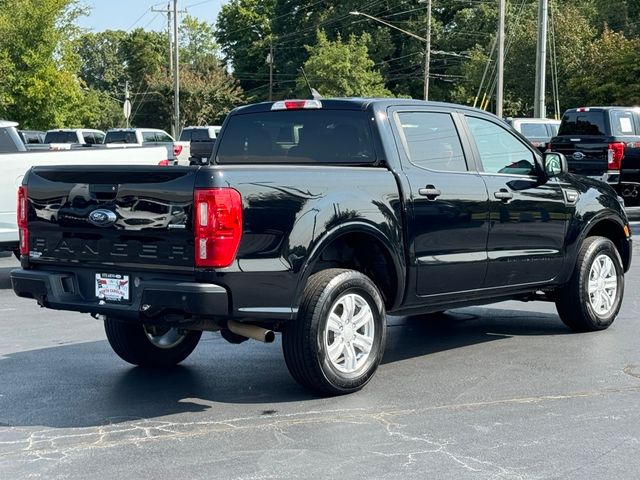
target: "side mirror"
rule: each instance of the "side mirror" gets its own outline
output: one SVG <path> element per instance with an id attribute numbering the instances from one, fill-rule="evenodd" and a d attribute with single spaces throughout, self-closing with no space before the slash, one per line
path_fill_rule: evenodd
<path id="1" fill-rule="evenodd" d="M 543 154 L 543 160 L 544 170 L 548 178 L 552 178 L 564 173 L 568 172 L 568 164 L 566 158 L 563 154 L 554 152 L 547 152 Z"/>

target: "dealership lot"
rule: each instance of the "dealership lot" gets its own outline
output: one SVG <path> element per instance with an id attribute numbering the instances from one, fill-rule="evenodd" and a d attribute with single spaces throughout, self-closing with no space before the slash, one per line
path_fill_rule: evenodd
<path id="1" fill-rule="evenodd" d="M 636 478 L 640 463 L 637 453 L 640 441 L 640 360 L 638 311 L 640 284 L 637 242 L 640 226 L 634 223 L 635 260 L 626 278 L 625 299 L 618 319 L 608 331 L 572 335 L 560 321 L 552 304 L 513 302 L 455 310 L 431 319 L 389 317 L 389 337 L 384 361 L 372 383 L 355 395 L 333 398 L 316 398 L 304 391 L 290 378 L 281 355 L 279 339 L 272 346 L 251 341 L 238 346 L 228 344 L 217 334 L 206 333 L 194 354 L 175 370 L 150 372 L 129 366 L 114 355 L 106 341 L 101 323 L 85 315 L 39 309 L 33 302 L 13 296 L 7 273 L 18 264 L 14 257 L 0 257 L 0 478 L 89 478 L 99 472 L 102 478 L 161 478 L 279 479 L 296 478 L 523 478 Z"/>

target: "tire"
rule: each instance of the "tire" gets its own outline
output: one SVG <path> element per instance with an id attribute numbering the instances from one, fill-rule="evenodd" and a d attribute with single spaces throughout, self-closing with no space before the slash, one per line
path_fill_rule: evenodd
<path id="1" fill-rule="evenodd" d="M 360 390 L 373 376 L 383 356 L 386 334 L 386 315 L 383 299 L 374 283 L 365 275 L 357 271 L 342 269 L 328 269 L 310 276 L 304 291 L 297 319 L 289 323 L 283 331 L 282 337 L 284 358 L 289 371 L 296 381 L 306 388 L 323 395 L 338 395 L 351 393 Z"/>
<path id="2" fill-rule="evenodd" d="M 163 327 L 158 327 L 153 335 L 154 330 L 141 324 L 126 323 L 117 319 L 108 317 L 104 322 L 107 338 L 114 352 L 126 362 L 143 367 L 154 368 L 171 367 L 186 359 L 193 351 L 199 342 L 202 331 L 179 331 L 175 328 Z"/>
<path id="3" fill-rule="evenodd" d="M 556 307 L 561 320 L 572 330 L 578 332 L 585 332 L 603 330 L 609 327 L 615 319 L 621 306 L 624 289 L 624 275 L 621 258 L 615 246 L 609 239 L 602 237 L 588 237 L 584 242 L 578 254 L 577 259 L 571 279 L 558 293 Z"/>

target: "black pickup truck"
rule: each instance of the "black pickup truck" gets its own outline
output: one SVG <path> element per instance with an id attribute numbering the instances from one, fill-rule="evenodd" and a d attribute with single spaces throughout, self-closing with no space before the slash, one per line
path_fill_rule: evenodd
<path id="1" fill-rule="evenodd" d="M 548 147 L 551 151 L 563 153 L 568 161 L 569 172 L 592 177 L 609 183 L 624 200 L 627 206 L 636 206 L 640 204 L 640 107 L 582 107 L 567 110 L 563 115 L 557 136 L 552 138 Z"/>
<path id="2" fill-rule="evenodd" d="M 218 331 L 231 343 L 253 338 L 269 342 L 281 331 L 284 359 L 293 377 L 301 384 L 325 395 L 357 391 L 370 380 L 383 356 L 387 313 L 416 315 L 510 299 L 555 301 L 561 321 L 577 332 L 605 329 L 614 321 L 622 301 L 625 273 L 631 264 L 631 235 L 621 201 L 606 183 L 569 174 L 562 154 L 540 153 L 493 114 L 451 104 L 392 99 L 285 100 L 237 108 L 226 119 L 209 165 L 185 167 L 33 167 L 19 192 L 18 217 L 21 239 L 21 268 L 11 272 L 13 291 L 48 308 L 85 312 L 104 321 L 107 337 L 116 353 L 130 363 L 150 367 L 171 366 L 185 359 L 195 348 L 203 331 Z"/>

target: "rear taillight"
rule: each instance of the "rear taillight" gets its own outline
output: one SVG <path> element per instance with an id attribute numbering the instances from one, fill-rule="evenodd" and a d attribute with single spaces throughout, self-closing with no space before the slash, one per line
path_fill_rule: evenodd
<path id="1" fill-rule="evenodd" d="M 23 186 L 18 187 L 17 202 L 17 221 L 19 232 L 19 246 L 20 254 L 28 255 L 29 247 L 28 217 L 28 208 L 27 189 Z"/>
<path id="2" fill-rule="evenodd" d="M 173 151 L 175 156 L 178 157 L 181 153 L 183 149 L 183 146 L 178 144 L 174 144 Z"/>
<path id="3" fill-rule="evenodd" d="M 168 159 L 164 160 L 162 160 L 157 164 L 160 166 L 169 166 L 170 164 Z"/>
<path id="4" fill-rule="evenodd" d="M 214 267 L 219 268 L 229 266 L 235 258 L 242 234 L 242 201 L 239 192 L 231 188 L 214 188 L 210 189 L 196 189 L 194 196 L 195 209 L 194 222 L 195 248 L 195 267 Z"/>
<path id="5" fill-rule="evenodd" d="M 625 150 L 625 143 L 621 142 L 616 142 L 612 143 L 609 143 L 608 148 L 607 154 L 608 166 L 608 170 L 620 170 L 622 160 L 624 156 Z"/>

